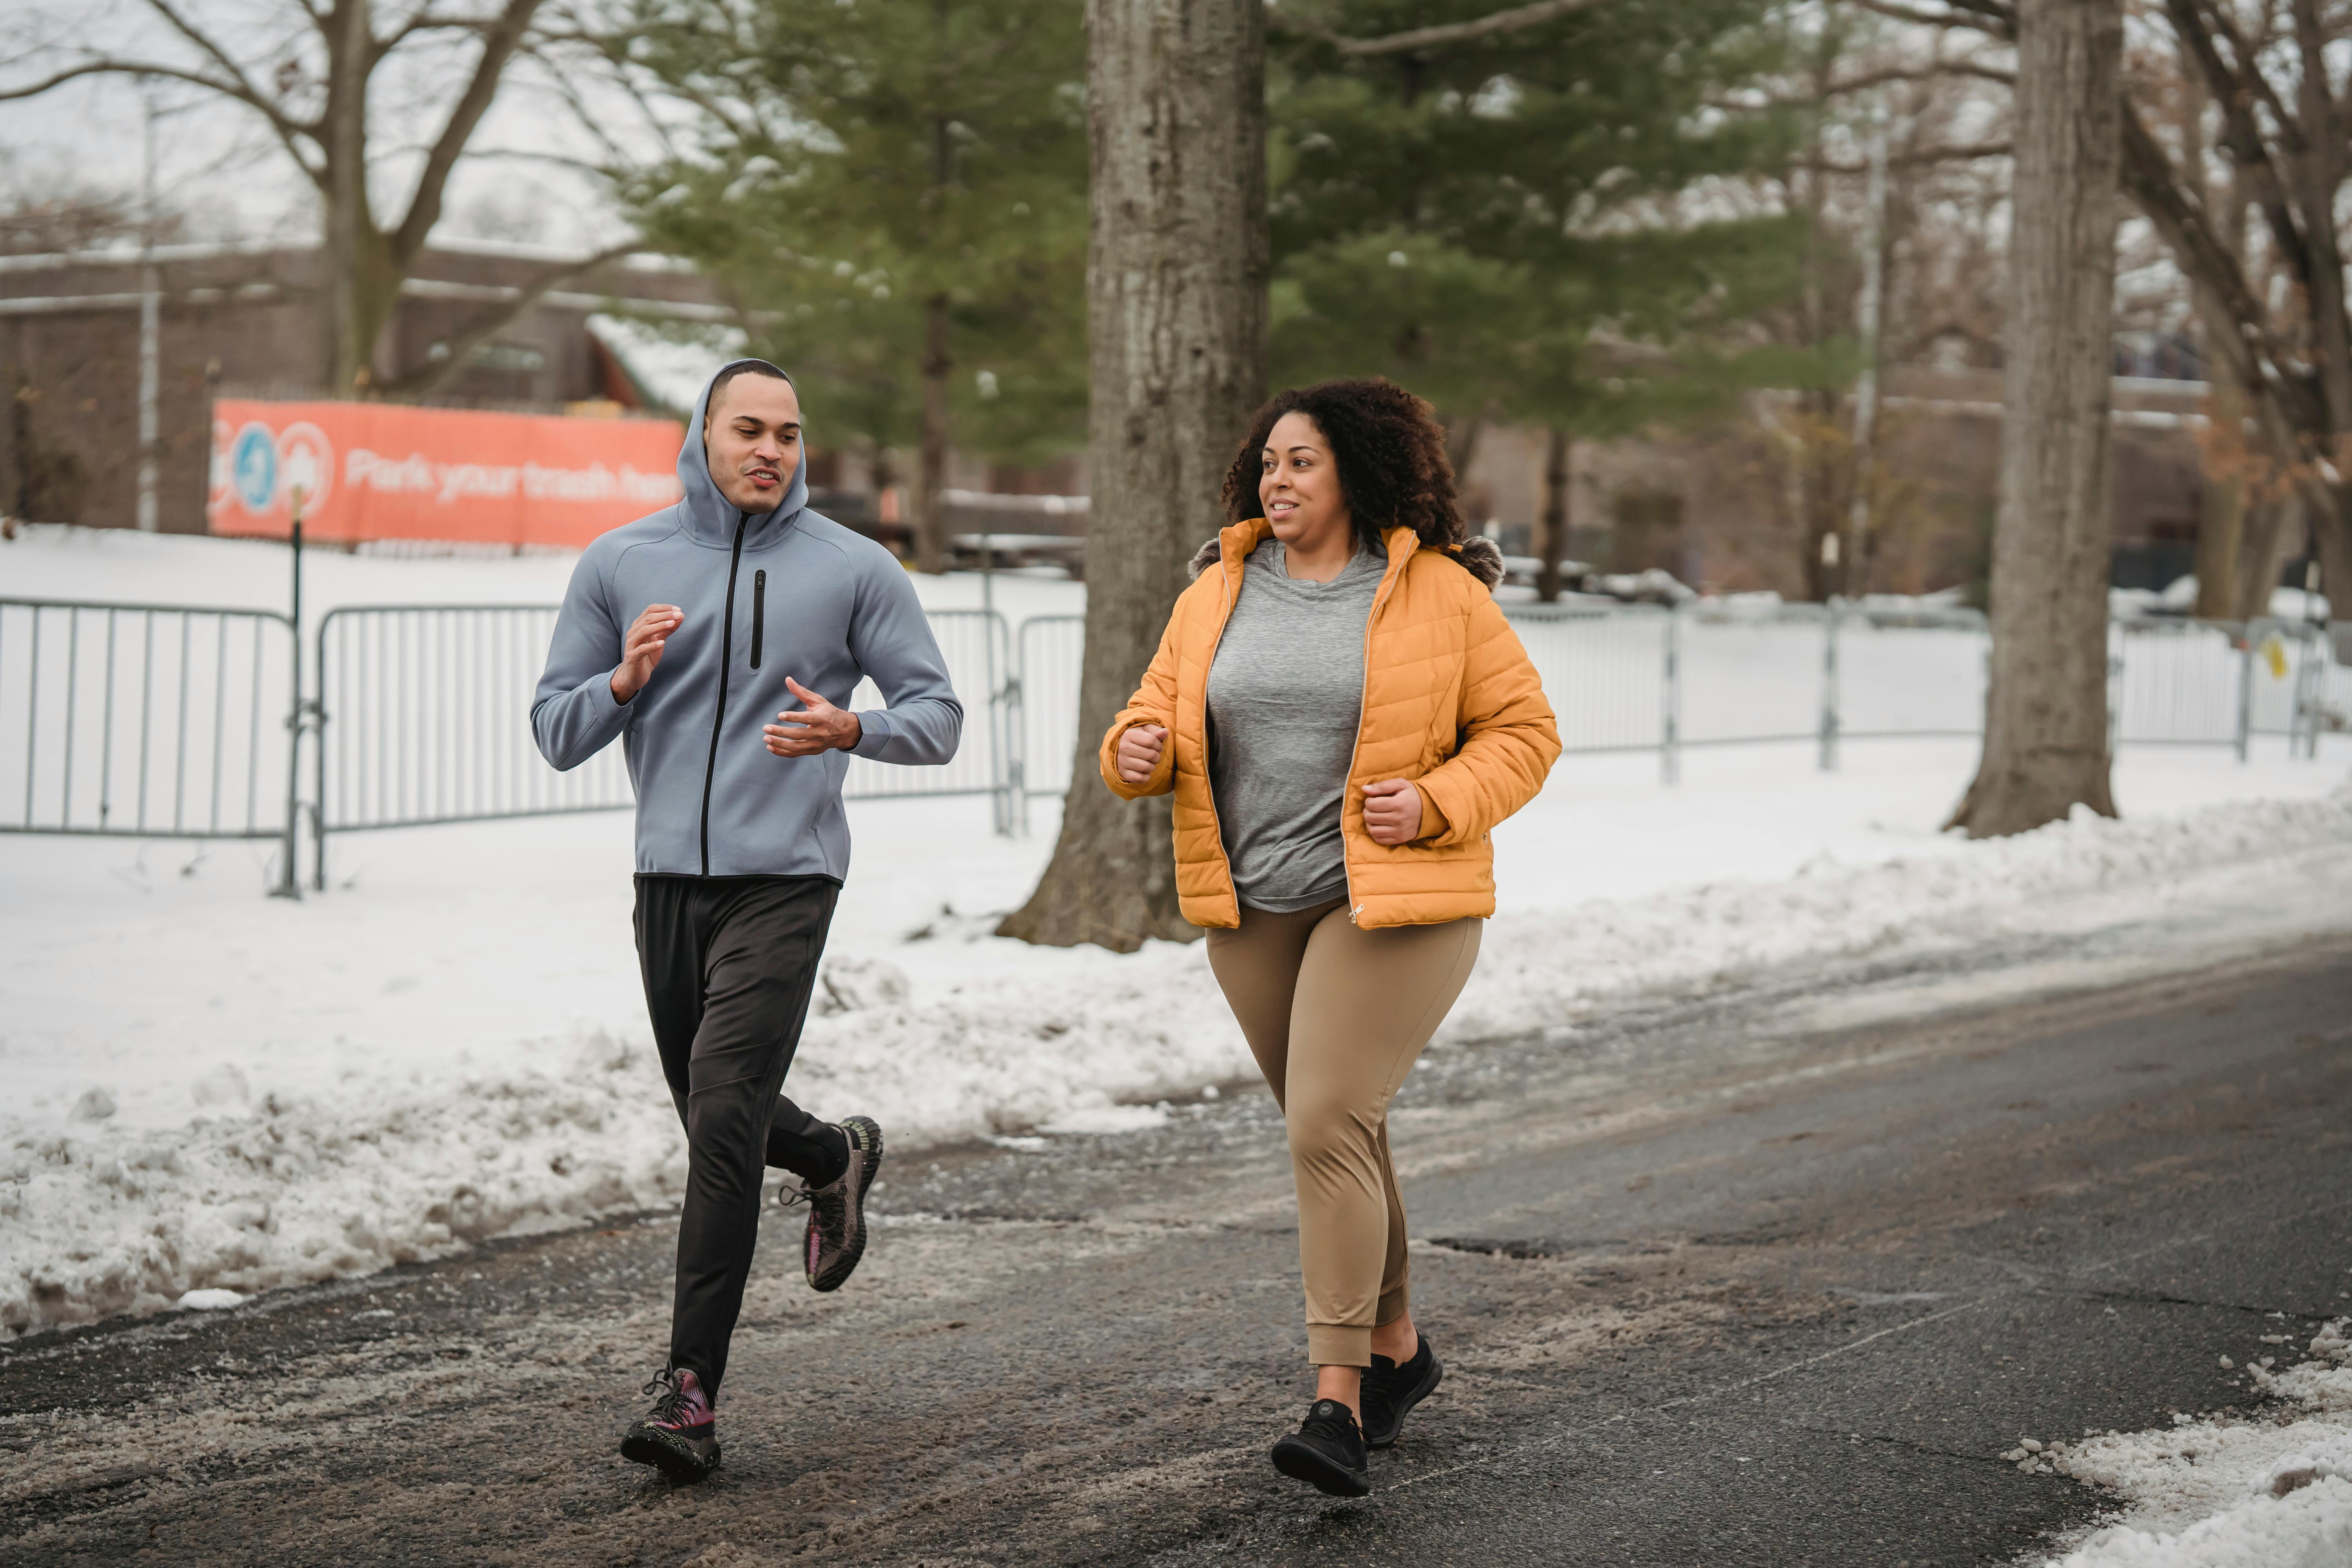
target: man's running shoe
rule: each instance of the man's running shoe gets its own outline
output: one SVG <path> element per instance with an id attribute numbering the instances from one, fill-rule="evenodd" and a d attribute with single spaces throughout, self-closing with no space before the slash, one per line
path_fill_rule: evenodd
<path id="1" fill-rule="evenodd" d="M 1360 1498 L 1370 1492 L 1367 1451 L 1362 1433 L 1352 1413 L 1340 1402 L 1320 1398 L 1314 1402 L 1297 1433 L 1282 1437 L 1270 1453 L 1275 1467 L 1285 1475 L 1307 1482 L 1328 1495 Z"/>
<path id="2" fill-rule="evenodd" d="M 630 1427 L 620 1445 L 624 1458 L 657 1467 L 673 1481 L 688 1484 L 704 1479 L 720 1466 L 720 1449 L 716 1438 L 713 1408 L 694 1371 L 670 1368 L 645 1386 L 645 1394 L 661 1393 L 648 1414 Z"/>
<path id="3" fill-rule="evenodd" d="M 838 1124 L 848 1146 L 848 1163 L 841 1174 L 824 1186 L 781 1192 L 779 1200 L 788 1206 L 805 1202 L 811 1210 L 803 1249 L 808 1284 L 820 1293 L 835 1290 L 846 1281 L 862 1258 L 867 1234 L 863 1205 L 883 1158 L 883 1134 L 871 1118 L 853 1115 Z"/>
<path id="4" fill-rule="evenodd" d="M 1413 1355 L 1401 1364 L 1374 1352 L 1370 1369 L 1363 1373 L 1361 1388 L 1362 1430 L 1366 1445 L 1372 1449 L 1386 1449 L 1397 1441 L 1404 1417 L 1414 1406 L 1438 1388 L 1444 1371 L 1424 1333 Z"/>

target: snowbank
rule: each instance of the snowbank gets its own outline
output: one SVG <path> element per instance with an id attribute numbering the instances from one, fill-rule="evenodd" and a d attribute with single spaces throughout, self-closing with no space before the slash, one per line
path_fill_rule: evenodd
<path id="1" fill-rule="evenodd" d="M 2345 1339 L 2346 1319 L 2323 1328 L 2307 1347 L 2313 1358 L 2274 1377 L 2258 1364 L 2249 1368 L 2257 1385 L 2319 1414 L 2284 1422 L 2198 1420 L 2182 1415 L 2171 1429 L 2092 1437 L 2072 1447 L 2054 1443 L 2046 1453 L 2014 1451 L 2020 1464 L 2053 1468 L 2117 1494 L 2124 1503 L 2124 1519 L 2096 1531 L 2062 1559 L 2048 1559 L 2048 1568 L 2339 1568 L 2352 1561 L 2352 1343 Z"/>
<path id="2" fill-rule="evenodd" d="M 206 1113 L 184 1123 L 88 1107 L 11 1130 L 0 1156 L 0 1322 L 9 1332 L 171 1304 L 195 1289 L 246 1291 L 369 1271 L 516 1229 L 546 1227 L 674 1200 L 683 1171 L 679 1135 L 645 1047 L 614 1029 L 587 1028 L 492 1056 L 459 1055 L 423 1071 L 355 1066 L 293 1090 L 251 1083 L 231 1065 L 196 1079 L 189 1092 Z M 2053 900 L 2124 894 L 2144 904 L 2198 869 L 2352 846 L 2352 790 L 2315 800 L 2239 803 L 2149 821 L 2074 820 L 2002 842 L 1935 842 L 1935 853 L 1859 868 L 1818 864 L 1790 879 L 1667 889 L 1638 899 L 1507 915 L 1493 922 L 1481 967 L 1442 1038 L 1455 1039 L 1555 1025 L 1599 1004 L 1654 993 L 1685 994 L 1855 955 L 2045 928 Z M 1252 1071 L 1198 948 L 1155 944 L 1134 955 L 1033 951 L 979 935 L 986 921 L 944 914 L 894 950 L 908 959 L 965 929 L 967 956 L 910 980 L 891 959 L 840 949 L 793 1074 L 794 1096 L 818 1108 L 871 1107 L 885 1115 L 900 1147 L 1029 1130 L 1101 1131 L 1149 1121 L 1149 1102 Z M 284 910 L 273 918 L 332 918 L 332 898 L 318 910 Z"/>

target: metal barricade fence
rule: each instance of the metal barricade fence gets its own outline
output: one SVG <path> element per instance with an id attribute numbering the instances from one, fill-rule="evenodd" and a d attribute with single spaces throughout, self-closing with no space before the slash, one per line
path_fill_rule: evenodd
<path id="1" fill-rule="evenodd" d="M 281 839 L 291 852 L 295 638 L 289 617 L 271 611 L 0 598 L 0 831 L 144 837 Z"/>
<path id="2" fill-rule="evenodd" d="M 635 802 L 621 751 L 613 746 L 572 771 L 559 773 L 543 763 L 532 736 L 530 710 L 558 616 L 553 605 L 389 605 L 337 608 L 322 617 L 316 635 L 320 729 L 316 757 L 317 885 L 323 885 L 325 837 L 331 833 L 622 808 Z"/>
<path id="3" fill-rule="evenodd" d="M 328 837 L 335 833 L 629 808 L 635 802 L 622 747 L 614 744 L 567 773 L 551 769 L 538 752 L 530 711 L 559 612 L 551 605 L 350 606 L 330 611 L 317 629 L 319 742 L 316 749 L 313 887 L 325 888 Z M 966 704 L 965 744 L 944 767 L 914 769 L 849 758 L 843 794 L 852 799 L 994 794 L 999 832 L 1013 829 L 1003 764 L 1008 752 L 1005 691 L 1013 668 L 1012 640 L 1002 616 L 985 611 L 938 611 L 928 616 L 956 689 Z M 879 707 L 882 700 L 871 682 L 860 682 L 851 706 Z"/>
<path id="4" fill-rule="evenodd" d="M 1671 653 L 1678 621 L 1669 611 L 1651 605 L 1608 610 L 1581 606 L 1513 605 L 1508 616 L 1552 703 L 1564 743 L 1580 752 L 1638 752 L 1670 748 L 1675 741 Z"/>
<path id="5" fill-rule="evenodd" d="M 1053 616 L 1025 619 L 1017 632 L 1018 681 L 1012 725 L 1013 797 L 1020 832 L 1027 830 L 1026 804 L 1031 795 L 1062 795 L 1067 793 L 1076 758 L 1078 706 L 1084 648 L 1084 617 L 1076 616 Z"/>
<path id="6" fill-rule="evenodd" d="M 1008 689 L 1015 670 L 1013 636 L 1002 615 L 987 610 L 929 611 L 926 616 L 948 668 L 950 683 L 964 705 L 963 741 L 952 761 L 940 767 L 904 767 L 852 757 L 844 782 L 845 799 L 869 799 L 978 795 L 995 795 L 996 831 L 1013 831 L 1007 769 L 1010 752 Z M 851 698 L 852 709 L 882 708 L 881 693 L 870 681 L 863 681 Z"/>
<path id="7" fill-rule="evenodd" d="M 529 709 L 558 614 L 553 605 L 362 606 L 334 609 L 317 625 L 315 701 L 297 697 L 300 649 L 291 620 L 275 611 L 0 598 L 0 832 L 284 840 L 279 888 L 292 891 L 299 732 L 316 714 L 312 811 L 317 886 L 324 886 L 327 837 L 339 832 L 626 808 L 634 800 L 619 746 L 563 774 L 545 765 L 531 737 Z M 1675 779 L 1682 748 L 1818 739 L 1822 768 L 1835 768 L 1842 740 L 1976 736 L 1981 730 L 1990 636 L 1981 614 L 1836 603 L 1825 607 L 1507 605 L 1512 624 L 1542 679 L 1570 753 L 1658 752 L 1663 778 Z M 2352 628 L 2269 619 L 2237 625 L 2148 619 L 2110 624 L 2110 712 L 2116 745 L 2230 745 L 2244 759 L 2253 735 L 2284 735 L 2293 754 L 2315 755 L 2319 733 L 2352 728 L 2352 668 L 2340 661 Z M 992 610 L 954 610 L 928 616 L 967 711 L 962 749 L 948 765 L 911 770 L 850 758 L 844 794 L 857 800 L 988 794 L 997 832 L 1025 833 L 1029 798 L 1066 793 L 1080 750 L 1076 721 L 1085 651 L 1082 616 L 1035 616 L 1013 628 Z M 852 703 L 879 705 L 869 682 Z"/>
<path id="8" fill-rule="evenodd" d="M 1980 612 L 1961 608 L 1886 613 L 1841 604 L 1825 632 L 1822 735 L 1828 766 L 1835 766 L 1835 746 L 1840 740 L 1958 738 L 1977 735 L 1982 725 L 1990 640 L 1986 618 Z"/>

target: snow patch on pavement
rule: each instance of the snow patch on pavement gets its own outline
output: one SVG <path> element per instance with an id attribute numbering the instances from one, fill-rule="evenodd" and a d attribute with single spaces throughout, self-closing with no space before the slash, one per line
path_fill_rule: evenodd
<path id="1" fill-rule="evenodd" d="M 585 1026 L 566 1037 L 520 1042 L 488 1066 L 478 1054 L 401 1076 L 396 1065 L 279 1091 L 231 1068 L 196 1079 L 194 1121 L 160 1126 L 111 1117 L 14 1125 L 0 1153 L 0 1328 L 12 1332 L 179 1303 L 192 1291 L 256 1289 L 358 1274 L 453 1252 L 483 1238 L 675 1202 L 683 1178 L 682 1140 L 648 1049 L 619 1032 Z M 2241 802 L 2142 822 L 2084 817 L 2018 837 L 1855 868 L 1820 866 L 1788 879 L 1664 889 L 1638 899 L 1512 914 L 1493 921 L 1479 971 L 1442 1037 L 1450 1041 L 1555 1025 L 1606 1001 L 1690 993 L 1837 961 L 2045 929 L 2066 900 L 2123 900 L 2140 910 L 2174 898 L 2195 872 L 2352 848 L 2352 790 L 2317 800 Z M 975 937 L 969 960 L 915 977 L 855 949 L 835 955 L 793 1073 L 793 1097 L 831 1112 L 873 1108 L 902 1150 L 960 1138 L 1128 1131 L 1159 1120 L 1150 1104 L 1255 1070 L 1198 947 L 1154 943 L 1134 955 L 1047 953 Z"/>
<path id="2" fill-rule="evenodd" d="M 2037 1559 L 2047 1568 L 2341 1568 L 2352 1560 L 2352 1345 L 2341 1318 L 2324 1327 L 2307 1346 L 2311 1359 L 2273 1376 L 2257 1363 L 2248 1369 L 2256 1386 L 2302 1407 L 2302 1418 L 2273 1421 L 2178 1417 L 2170 1429 L 2090 1437 L 2076 1445 L 2053 1444 L 2042 1457 L 2018 1452 L 2021 1467 L 2050 1468 L 2118 1495 L 2122 1517 L 2093 1532 L 2062 1558 Z"/>

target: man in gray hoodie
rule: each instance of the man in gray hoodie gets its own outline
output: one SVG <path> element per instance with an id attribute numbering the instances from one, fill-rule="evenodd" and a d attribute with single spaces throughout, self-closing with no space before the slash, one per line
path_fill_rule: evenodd
<path id="1" fill-rule="evenodd" d="M 810 1205 L 803 1263 L 814 1289 L 836 1289 L 863 1256 L 863 1202 L 883 1153 L 880 1129 L 866 1116 L 821 1123 L 782 1094 L 850 852 L 841 787 L 850 754 L 898 764 L 944 764 L 955 753 L 963 715 L 919 603 L 898 562 L 879 545 L 807 509 L 800 405 L 789 376 L 763 360 L 726 364 L 704 390 L 678 458 L 679 503 L 601 536 L 583 552 L 572 578 L 531 712 L 538 745 L 553 767 L 569 770 L 621 737 L 637 801 L 635 932 L 656 1047 L 689 1144 L 667 1367 L 646 1391 L 660 1397 L 624 1437 L 622 1453 L 686 1481 L 704 1478 L 719 1463 L 713 1411 L 757 1238 L 763 1167 L 777 1164 L 803 1179 L 786 1201 Z M 845 707 L 861 678 L 872 679 L 887 706 L 856 712 Z"/>

